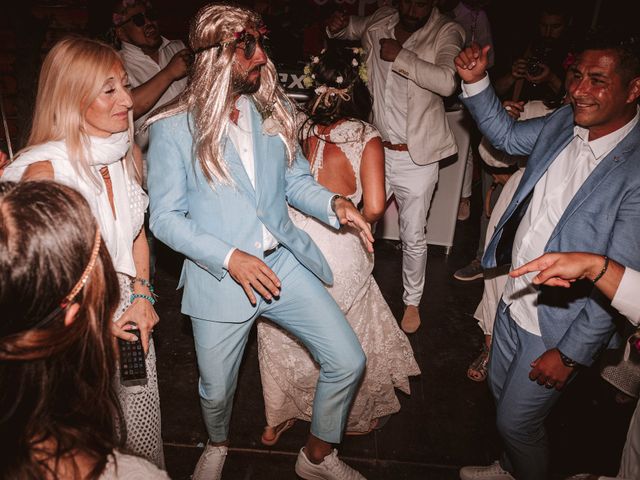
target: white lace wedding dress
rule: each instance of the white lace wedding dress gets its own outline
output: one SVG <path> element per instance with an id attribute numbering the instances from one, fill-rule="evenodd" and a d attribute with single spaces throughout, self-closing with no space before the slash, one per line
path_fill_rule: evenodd
<path id="1" fill-rule="evenodd" d="M 356 231 L 347 227 L 335 230 L 291 208 L 290 216 L 297 226 L 308 233 L 322 251 L 333 271 L 334 283 L 328 290 L 342 310 L 361 343 L 367 358 L 367 368 L 348 418 L 347 432 L 370 432 L 373 420 L 398 412 L 400 407 L 394 388 L 410 393 L 408 377 L 420 374 L 410 343 L 399 327 L 372 275 L 374 256 L 366 252 Z M 305 348 L 295 338 L 268 321 L 263 320 L 258 323 L 258 350 L 267 421 L 268 425 L 274 427 L 292 418 L 309 421 L 319 369 Z M 348 197 L 357 205 L 361 199 L 360 164 L 364 147 L 368 141 L 379 135 L 373 126 L 356 121 L 347 120 L 337 125 L 319 142 L 312 171 L 316 180 L 323 165 L 324 148 L 328 140 L 336 144 L 349 160 L 356 178 L 356 191 Z"/>

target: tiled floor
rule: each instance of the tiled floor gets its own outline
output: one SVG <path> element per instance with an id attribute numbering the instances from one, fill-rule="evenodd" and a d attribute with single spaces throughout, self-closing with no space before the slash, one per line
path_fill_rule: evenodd
<path id="1" fill-rule="evenodd" d="M 340 455 L 371 480 L 458 479 L 457 471 L 462 464 L 489 464 L 501 450 L 494 424 L 494 407 L 485 383 L 476 383 L 466 379 L 465 370 L 480 348 L 483 335 L 471 317 L 482 293 L 482 281 L 464 283 L 452 280 L 452 273 L 473 258 L 478 231 L 475 211 L 472 220 L 458 224 L 454 249 L 448 258 L 441 247 L 430 249 L 426 287 L 421 309 L 424 324 L 410 339 L 423 374 L 411 382 L 411 397 L 399 393 L 402 409 L 380 430 L 363 437 L 346 437 L 340 448 Z M 164 248 L 160 248 L 156 283 L 160 299 L 158 306 L 161 322 L 155 332 L 162 407 L 163 433 L 168 470 L 173 479 L 188 479 L 206 440 L 197 393 L 197 369 L 189 320 L 180 314 L 180 293 L 175 290 L 181 261 Z M 572 383 L 548 420 L 554 477 L 584 471 L 613 474 L 616 470 L 633 404 L 619 406 L 613 400 L 613 392 L 591 369 Z M 273 448 L 264 447 L 259 441 L 264 419 L 254 328 L 241 370 L 231 426 L 231 449 L 224 471 L 224 479 L 296 479 L 293 469 L 297 452 L 304 442 L 308 431 L 308 424 L 299 421 Z M 396 317 L 401 316 L 401 253 L 396 242 L 378 241 L 376 245 L 376 267 L 374 274 Z"/>

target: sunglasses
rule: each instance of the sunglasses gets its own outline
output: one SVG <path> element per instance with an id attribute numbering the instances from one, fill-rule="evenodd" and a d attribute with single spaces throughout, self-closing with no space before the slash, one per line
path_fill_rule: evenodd
<path id="1" fill-rule="evenodd" d="M 157 20 L 157 14 L 152 10 L 148 10 L 145 12 L 141 12 L 133 15 L 126 20 L 116 26 L 120 27 L 131 21 L 133 22 L 135 26 L 139 27 L 143 27 L 148 19 L 149 23 Z"/>
<path id="2" fill-rule="evenodd" d="M 241 38 L 237 40 L 236 47 L 238 49 L 242 49 L 244 54 L 245 59 L 249 60 L 255 55 L 257 44 L 264 50 L 264 44 L 265 38 L 262 34 L 257 37 L 248 33 L 244 33 Z"/>

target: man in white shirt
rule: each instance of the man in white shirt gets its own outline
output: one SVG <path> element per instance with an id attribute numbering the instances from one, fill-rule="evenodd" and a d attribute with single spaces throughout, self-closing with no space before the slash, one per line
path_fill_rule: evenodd
<path id="1" fill-rule="evenodd" d="M 120 53 L 132 88 L 133 110 L 136 132 L 152 110 L 167 103 L 183 92 L 187 82 L 186 76 L 191 54 L 181 40 L 169 40 L 162 36 L 159 29 L 155 12 L 148 0 L 122 0 L 115 5 L 112 17 L 116 37 L 120 43 Z M 145 154 L 148 146 L 148 134 L 146 130 L 136 134 L 136 142 Z"/>
<path id="2" fill-rule="evenodd" d="M 614 260 L 596 254 L 580 252 L 569 253 L 547 253 L 509 273 L 513 278 L 532 272 L 539 272 L 531 281 L 535 284 L 569 288 L 575 280 L 587 279 L 595 284 L 600 291 L 611 301 L 611 305 L 627 318 L 636 327 L 640 327 L 640 272 L 623 266 Z M 640 479 L 640 402 L 638 402 L 630 423 L 618 473 L 615 479 Z M 588 479 L 607 480 L 611 477 L 592 476 Z M 586 475 L 576 475 L 575 479 L 587 480 Z M 640 340 L 636 340 L 631 348 L 639 348 Z"/>
<path id="3" fill-rule="evenodd" d="M 370 227 L 351 202 L 315 183 L 297 142 L 295 110 L 278 83 L 278 74 L 261 45 L 266 29 L 256 12 L 224 4 L 210 4 L 201 9 L 192 25 L 190 40 L 195 56 L 191 81 L 183 97 L 151 119 L 148 186 L 151 205 L 150 226 L 157 238 L 186 257 L 179 286 L 184 285 L 182 312 L 191 317 L 200 376 L 199 393 L 209 441 L 194 471 L 193 480 L 220 480 L 229 442 L 229 426 L 239 367 L 252 325 L 259 316 L 265 317 L 299 338 L 320 365 L 309 438 L 297 457 L 296 472 L 303 479 L 360 480 L 364 477 L 341 461 L 332 445 L 340 443 L 351 403 L 367 361 L 355 334 L 323 284 L 333 282 L 330 266 L 309 236 L 294 226 L 288 215 L 287 203 L 335 228 L 347 224 L 359 230 L 365 248 L 372 252 Z"/>
<path id="4" fill-rule="evenodd" d="M 385 148 L 385 171 L 388 192 L 394 193 L 399 209 L 400 236 L 403 250 L 403 300 L 406 307 L 401 326 L 406 333 L 414 333 L 421 323 L 418 309 L 423 293 L 427 260 L 426 224 L 428 212 L 438 179 L 438 161 L 457 153 L 457 145 L 447 122 L 442 98 L 453 94 L 457 85 L 453 60 L 464 44 L 464 31 L 461 26 L 440 13 L 434 6 L 435 0 L 399 0 L 397 9 L 384 6 L 368 17 L 346 17 L 341 11 L 334 14 L 328 22 L 328 33 L 336 38 L 360 39 L 365 50 L 369 81 L 368 85 L 374 99 L 372 121 L 380 132 Z"/>
<path id="5" fill-rule="evenodd" d="M 485 250 L 483 265 L 488 268 L 501 264 L 521 265 L 549 251 L 592 251 L 613 257 L 635 269 L 640 269 L 640 168 L 640 128 L 636 103 L 640 93 L 640 60 L 632 42 L 621 43 L 618 39 L 595 37 L 579 56 L 569 72 L 568 91 L 570 103 L 544 118 L 515 123 L 504 111 L 490 86 L 486 71 L 488 47 L 473 46 L 464 50 L 456 59 L 456 66 L 463 81 L 463 100 L 483 133 L 495 146 L 512 154 L 530 155 L 521 182 Z M 548 457 L 544 420 L 578 365 L 590 365 L 610 340 L 613 331 L 611 312 L 602 306 L 601 294 L 587 282 L 576 282 L 567 290 L 540 288 L 532 285 L 531 275 L 509 279 L 497 313 L 489 369 L 489 384 L 497 403 L 497 425 L 507 450 L 500 463 L 487 467 L 466 467 L 461 470 L 461 478 L 509 479 L 540 480 L 548 478 Z"/>

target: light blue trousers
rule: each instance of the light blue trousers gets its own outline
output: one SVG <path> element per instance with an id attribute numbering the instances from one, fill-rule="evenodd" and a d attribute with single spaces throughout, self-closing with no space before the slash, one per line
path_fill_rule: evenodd
<path id="1" fill-rule="evenodd" d="M 320 366 L 320 373 L 317 385 L 312 414 L 311 433 L 322 440 L 331 443 L 340 443 L 351 404 L 366 363 L 366 358 L 357 338 L 338 306 L 317 277 L 299 263 L 295 257 L 283 247 L 264 260 L 281 281 L 281 296 L 267 303 L 256 292 L 258 307 L 255 315 L 247 321 L 240 323 L 213 321 L 191 318 L 200 376 L 199 391 L 204 419 L 211 442 L 222 442 L 228 439 L 233 399 L 237 384 L 238 372 L 250 330 L 258 316 L 264 316 L 296 336 L 303 343 Z"/>
<path id="2" fill-rule="evenodd" d="M 530 364 L 547 350 L 541 337 L 532 334 L 519 327 L 510 317 L 508 307 L 500 300 L 494 326 L 488 373 L 489 386 L 497 403 L 497 428 L 504 442 L 506 452 L 501 461 L 502 468 L 513 473 L 518 480 L 546 480 L 548 476 L 548 445 L 544 422 L 551 408 L 560 396 L 560 392 L 530 380 L 528 376 L 531 370 Z"/>

